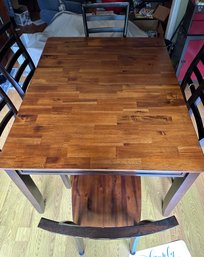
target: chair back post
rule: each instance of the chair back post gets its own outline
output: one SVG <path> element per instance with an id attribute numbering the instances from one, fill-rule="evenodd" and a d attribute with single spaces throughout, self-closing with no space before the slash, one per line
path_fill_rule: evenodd
<path id="1" fill-rule="evenodd" d="M 86 8 L 84 4 L 82 4 L 82 13 L 83 21 L 84 29 L 85 37 L 89 37 L 88 27 L 87 22 L 86 12 Z"/>
<path id="2" fill-rule="evenodd" d="M 127 35 L 128 24 L 129 10 L 129 5 L 128 3 L 126 10 L 125 21 L 124 28 L 123 37 L 126 37 Z"/>

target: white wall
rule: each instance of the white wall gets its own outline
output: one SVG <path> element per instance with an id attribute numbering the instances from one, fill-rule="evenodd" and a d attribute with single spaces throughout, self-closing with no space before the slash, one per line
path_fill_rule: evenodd
<path id="1" fill-rule="evenodd" d="M 169 40 L 170 40 L 173 34 L 181 20 L 186 10 L 187 4 L 188 4 L 188 0 L 173 0 L 172 3 L 171 9 L 167 26 L 165 34 L 165 38 Z"/>

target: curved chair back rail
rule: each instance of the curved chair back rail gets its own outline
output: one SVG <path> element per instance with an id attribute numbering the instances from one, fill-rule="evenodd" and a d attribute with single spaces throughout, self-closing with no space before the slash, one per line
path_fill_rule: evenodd
<path id="1" fill-rule="evenodd" d="M 23 98 L 35 70 L 35 66 L 31 58 L 16 32 L 13 27 L 10 21 L 0 27 L 0 35 L 4 42 L 0 49 L 0 70 L 1 76 L 4 76 L 9 83 L 15 88 L 19 95 Z M 15 70 L 14 74 L 11 73 Z"/>
<path id="2" fill-rule="evenodd" d="M 201 141 L 204 137 L 204 126 L 202 118 L 201 109 L 200 110 L 199 105 L 200 101 L 202 103 L 202 107 L 204 107 L 204 81 L 203 76 L 200 69 L 199 70 L 199 65 L 202 65 L 204 68 L 204 44 L 203 46 L 199 52 L 190 65 L 182 81 L 180 86 L 188 109 L 191 111 L 194 116 L 195 119 L 198 132 L 198 137 Z"/>
<path id="3" fill-rule="evenodd" d="M 75 224 L 71 222 L 57 222 L 49 219 L 41 218 L 40 222 L 38 226 L 40 228 L 52 232 L 70 236 L 87 238 L 96 239 L 111 239 L 128 238 L 142 236 L 151 234 L 163 231 L 174 227 L 178 225 L 177 219 L 173 216 L 162 220 L 150 222 L 150 221 L 141 222 L 133 226 L 121 227 L 85 227 Z"/>
<path id="4" fill-rule="evenodd" d="M 129 2 L 111 2 L 107 3 L 101 3 L 83 4 L 82 7 L 83 20 L 84 24 L 84 29 L 86 37 L 89 37 L 89 33 L 119 32 L 123 33 L 123 37 L 126 37 L 127 33 L 128 20 L 129 8 Z M 107 26 L 102 27 L 98 27 L 90 28 L 88 24 L 88 22 L 99 21 L 104 21 L 106 20 L 112 21 L 115 20 L 122 20 L 124 21 L 124 25 L 120 27 L 105 27 Z M 87 15 L 88 10 L 97 10 L 98 8 L 102 8 L 105 10 L 115 8 L 120 8 L 124 10 L 124 14 L 107 14 L 99 15 L 98 14 L 94 15 L 90 15 L 90 13 Z"/>

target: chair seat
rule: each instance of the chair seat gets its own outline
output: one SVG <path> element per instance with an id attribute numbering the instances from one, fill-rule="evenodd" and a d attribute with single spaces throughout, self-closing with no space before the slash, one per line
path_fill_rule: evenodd
<path id="1" fill-rule="evenodd" d="M 93 176 L 72 176 L 72 200 L 73 222 L 76 224 L 83 226 L 108 227 L 121 227 L 134 225 L 140 221 L 141 215 L 141 181 L 140 177 L 132 176 L 124 176 L 97 175 Z"/>
<path id="2" fill-rule="evenodd" d="M 41 219 L 38 227 L 48 231 L 61 234 L 75 237 L 76 242 L 79 254 L 83 256 L 85 248 L 83 238 L 100 239 L 115 239 L 130 238 L 130 245 L 129 245 L 131 254 L 135 254 L 139 237 L 163 231 L 174 227 L 179 224 L 174 216 L 158 221 L 140 221 L 141 211 L 141 182 L 140 177 L 132 176 L 90 175 L 72 176 L 72 201 L 73 221 L 60 222 L 48 219 L 42 218 Z"/>

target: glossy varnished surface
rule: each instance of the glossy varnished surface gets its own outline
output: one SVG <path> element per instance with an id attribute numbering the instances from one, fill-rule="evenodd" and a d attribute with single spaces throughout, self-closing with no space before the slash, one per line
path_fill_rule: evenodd
<path id="1" fill-rule="evenodd" d="M 74 223 L 84 226 L 107 227 L 118 227 L 133 226 L 141 220 L 141 186 L 140 177 L 134 176 L 72 176 L 72 203 L 73 219 Z"/>
<path id="2" fill-rule="evenodd" d="M 22 106 L 0 157 L 0 168 L 23 168 L 38 169 L 42 168 L 55 169 L 102 169 L 149 170 L 204 171 L 204 159 L 200 148 L 171 64 L 166 50 L 162 42 L 157 39 L 89 38 L 90 39 L 50 38 L 45 48 L 44 53 L 24 99 Z"/>

